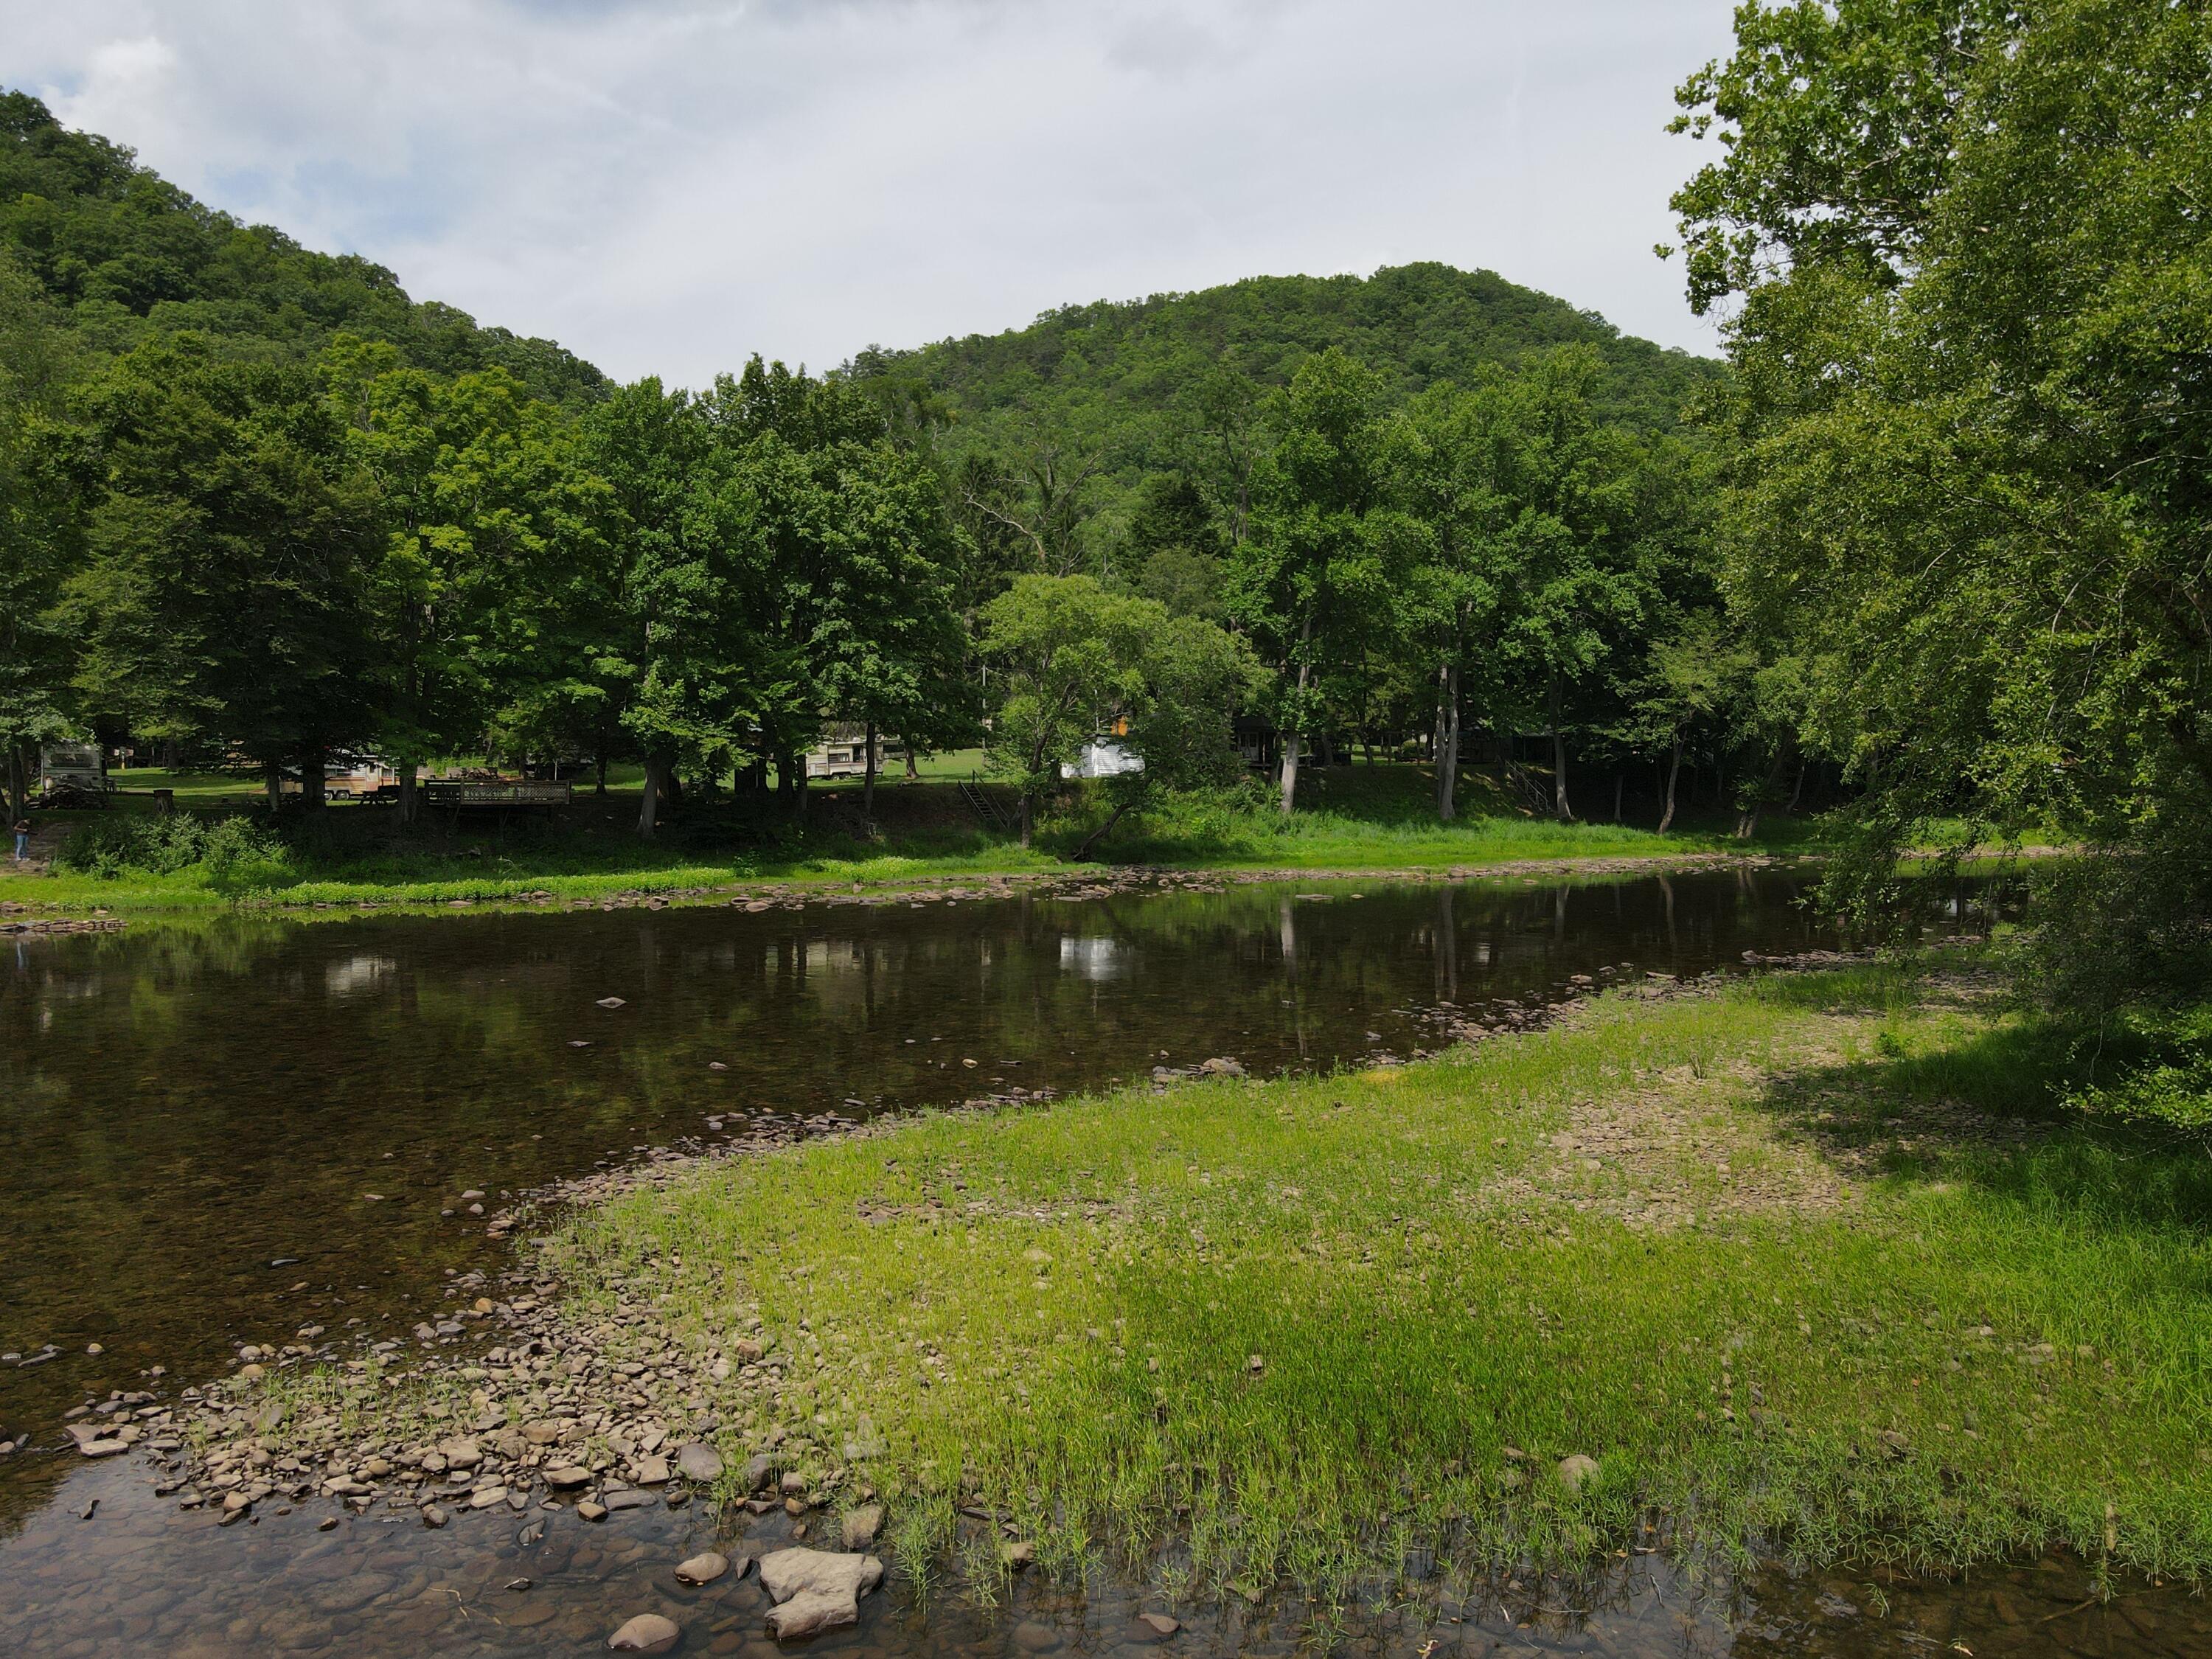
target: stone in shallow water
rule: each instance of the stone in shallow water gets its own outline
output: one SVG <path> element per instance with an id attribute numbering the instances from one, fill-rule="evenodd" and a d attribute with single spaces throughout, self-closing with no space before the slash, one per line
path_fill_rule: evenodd
<path id="1" fill-rule="evenodd" d="M 607 1644 L 611 1650 L 647 1653 L 661 1653 L 670 1651 L 681 1638 L 681 1630 L 672 1620 L 656 1613 L 641 1613 L 629 1620 L 611 1635 Z"/>
<path id="2" fill-rule="evenodd" d="M 424 1507 L 420 1513 L 422 1522 L 427 1528 L 440 1528 L 447 1525 L 451 1517 L 449 1512 L 438 1504 L 431 1504 Z"/>
<path id="3" fill-rule="evenodd" d="M 635 1487 L 617 1487 L 608 1489 L 602 1493 L 601 1502 L 608 1510 L 617 1511 L 644 1507 L 654 1501 L 653 1494 Z"/>
<path id="4" fill-rule="evenodd" d="M 884 1518 L 884 1510 L 880 1504 L 868 1504 L 853 1510 L 844 1516 L 842 1528 L 842 1541 L 848 1551 L 860 1550 L 872 1543 L 880 1529 Z"/>
<path id="5" fill-rule="evenodd" d="M 768 1630 L 780 1640 L 794 1640 L 858 1623 L 858 1596 L 873 1589 L 881 1580 L 884 1567 L 877 1558 L 854 1553 L 838 1553 L 795 1547 L 775 1552 L 760 1560 L 762 1582 L 778 1605 L 767 1615 Z"/>
<path id="6" fill-rule="evenodd" d="M 717 1580 L 729 1571 L 730 1563 L 726 1556 L 712 1551 L 696 1555 L 679 1564 L 675 1570 L 675 1576 L 680 1583 L 691 1585 L 702 1585 Z"/>

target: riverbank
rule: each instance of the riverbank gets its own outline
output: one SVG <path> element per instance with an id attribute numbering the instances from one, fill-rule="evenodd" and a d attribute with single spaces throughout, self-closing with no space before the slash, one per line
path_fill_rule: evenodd
<path id="1" fill-rule="evenodd" d="M 690 1489 L 672 1455 L 691 1443 L 699 1490 L 842 1542 L 880 1521 L 907 1572 L 949 1560 L 977 1589 L 1029 1560 L 1064 1570 L 1102 1548 L 1147 1572 L 1169 1599 L 1293 1584 L 1324 1599 L 1428 1557 L 1468 1572 L 1644 1547 L 1942 1567 L 2058 1546 L 2114 1565 L 2193 1577 L 2212 1564 L 2212 1451 L 2203 1364 L 2209 1191 L 2197 1159 L 2101 1138 L 2048 1110 L 2057 1057 L 1972 971 L 1860 968 L 1663 994 L 1650 982 L 1605 996 L 1540 1031 L 1525 1010 L 1472 1015 L 1468 1046 L 1425 1061 L 1317 1079 L 1162 1080 L 1148 1090 L 809 1133 L 771 1121 L 740 1155 L 676 1155 L 566 1191 L 514 1284 L 455 1286 L 453 1315 L 405 1347 L 317 1365 L 312 1345 L 252 1357 L 195 1418 L 199 1479 L 262 1498 L 317 1489 L 361 1508 L 681 1501 Z"/>
<path id="2" fill-rule="evenodd" d="M 885 786 L 872 819 L 862 818 L 853 790 L 822 792 L 801 830 L 779 817 L 702 811 L 672 821 L 654 843 L 634 835 L 635 799 L 581 796 L 560 822 L 476 827 L 433 822 L 404 836 L 384 809 L 333 805 L 319 824 L 292 823 L 276 838 L 262 833 L 219 858 L 185 860 L 171 845 L 113 848 L 97 870 L 72 866 L 70 838 L 82 832 L 113 836 L 139 807 L 42 822 L 33 872 L 0 872 L 0 902 L 48 913 L 182 911 L 231 908 L 476 903 L 544 898 L 572 902 L 724 894 L 769 884 L 884 886 L 1001 877 L 1054 877 L 1136 870 L 1300 873 L 1324 869 L 1370 876 L 1606 860 L 1818 852 L 1818 823 L 1773 818 L 1756 839 L 1740 842 L 1724 825 L 1698 823 L 1668 834 L 1612 823 L 1558 823 L 1472 798 L 1461 819 L 1437 823 L 1419 768 L 1389 765 L 1317 774 L 1303 793 L 1300 811 L 1287 820 L 1241 793 L 1178 799 L 1120 829 L 1079 862 L 1091 821 L 1080 814 L 1044 825 L 1035 847 L 1023 849 L 1001 825 L 981 823 L 957 782 Z"/>

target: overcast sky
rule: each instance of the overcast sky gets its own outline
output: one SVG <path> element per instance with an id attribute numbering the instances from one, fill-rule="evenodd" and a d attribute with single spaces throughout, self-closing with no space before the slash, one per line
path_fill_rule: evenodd
<path id="1" fill-rule="evenodd" d="M 1650 252 L 1672 228 L 1664 203 L 1698 149 L 1663 131 L 1675 82 L 1727 46 L 1729 0 L 0 0 L 0 81 L 43 95 L 65 123 L 109 135 L 204 201 L 324 249 L 358 252 L 395 270 L 410 292 L 565 344 L 623 379 L 649 372 L 695 386 L 757 350 L 823 368 L 873 342 L 894 346 L 1018 325 L 1059 303 L 1205 287 L 1253 274 L 1359 272 L 1422 258 L 1492 269 L 1667 343 L 1712 351 L 1712 331 L 1682 303 L 1680 269 Z"/>

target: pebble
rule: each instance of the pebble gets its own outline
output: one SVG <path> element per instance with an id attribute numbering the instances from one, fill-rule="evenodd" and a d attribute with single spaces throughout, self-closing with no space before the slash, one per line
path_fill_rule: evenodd
<path id="1" fill-rule="evenodd" d="M 1139 1621 L 1161 1638 L 1175 1635 L 1181 1628 L 1179 1621 L 1168 1615 L 1154 1613 L 1143 1613 L 1139 1615 Z"/>

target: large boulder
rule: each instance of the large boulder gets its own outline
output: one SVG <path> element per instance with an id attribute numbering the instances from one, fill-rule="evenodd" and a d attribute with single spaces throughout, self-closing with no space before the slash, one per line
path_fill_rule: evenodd
<path id="1" fill-rule="evenodd" d="M 793 1547 L 770 1553 L 758 1563 L 762 1582 L 777 1605 L 768 1613 L 767 1628 L 778 1640 L 798 1640 L 829 1630 L 849 1626 L 858 1622 L 858 1598 L 879 1584 L 884 1571 L 881 1561 L 873 1556 Z"/>

